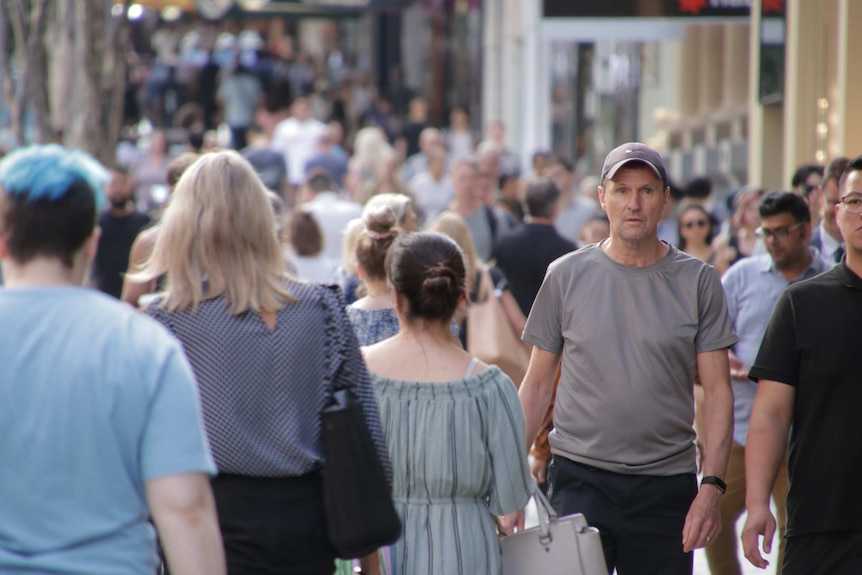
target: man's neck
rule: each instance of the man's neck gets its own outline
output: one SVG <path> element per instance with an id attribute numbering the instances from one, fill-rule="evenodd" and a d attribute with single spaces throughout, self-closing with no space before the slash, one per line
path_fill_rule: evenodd
<path id="1" fill-rule="evenodd" d="M 110 209 L 110 213 L 115 217 L 124 217 L 129 215 L 135 211 L 135 206 L 132 201 L 128 201 L 124 206 L 120 208 L 112 206 Z"/>
<path id="2" fill-rule="evenodd" d="M 806 271 L 813 261 L 813 257 L 810 250 L 806 250 L 805 256 L 798 261 L 784 268 L 775 267 L 789 282 L 801 276 Z"/>
<path id="3" fill-rule="evenodd" d="M 552 218 L 542 217 L 537 217 L 529 216 L 527 219 L 527 223 L 535 225 L 553 226 L 554 222 Z"/>
<path id="4" fill-rule="evenodd" d="M 862 253 L 855 251 L 852 248 L 847 250 L 844 261 L 848 268 L 859 277 L 862 277 Z"/>
<path id="5" fill-rule="evenodd" d="M 631 267 L 646 267 L 659 261 L 667 252 L 669 248 L 666 244 L 654 236 L 638 241 L 629 241 L 613 236 L 600 245 L 605 254 L 616 263 Z"/>

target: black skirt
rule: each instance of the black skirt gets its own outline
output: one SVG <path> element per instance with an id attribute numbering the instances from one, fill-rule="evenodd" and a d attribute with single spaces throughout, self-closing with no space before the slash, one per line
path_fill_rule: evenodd
<path id="1" fill-rule="evenodd" d="M 324 516 L 320 472 L 315 472 L 301 477 L 267 478 L 232 475 L 218 475 L 212 483 L 226 556 L 229 575 L 331 575 L 334 571 L 335 552 L 329 543 Z"/>

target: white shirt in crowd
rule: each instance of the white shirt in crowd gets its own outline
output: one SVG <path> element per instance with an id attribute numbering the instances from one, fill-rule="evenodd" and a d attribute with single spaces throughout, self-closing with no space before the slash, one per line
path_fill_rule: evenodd
<path id="1" fill-rule="evenodd" d="M 448 176 L 444 175 L 441 180 L 435 180 L 428 170 L 417 174 L 409 180 L 408 187 L 425 218 L 425 223 L 430 223 L 437 215 L 446 210 L 453 198 L 454 192 Z"/>
<path id="2" fill-rule="evenodd" d="M 309 158 L 315 154 L 320 139 L 326 130 L 326 126 L 312 117 L 304 121 L 291 117 L 280 122 L 274 130 L 271 147 L 284 155 L 288 171 L 288 178 L 293 185 L 298 186 L 303 183 L 305 176 L 305 165 Z"/>
<path id="3" fill-rule="evenodd" d="M 311 211 L 320 226 L 324 240 L 323 255 L 340 262 L 342 258 L 343 246 L 343 234 L 350 220 L 362 217 L 362 206 L 349 200 L 341 198 L 336 192 L 319 192 L 313 200 L 305 204 L 306 208 Z"/>
<path id="4" fill-rule="evenodd" d="M 322 254 L 313 257 L 292 255 L 291 258 L 295 268 L 297 277 L 309 282 L 328 284 L 336 283 L 336 269 L 339 262 Z"/>

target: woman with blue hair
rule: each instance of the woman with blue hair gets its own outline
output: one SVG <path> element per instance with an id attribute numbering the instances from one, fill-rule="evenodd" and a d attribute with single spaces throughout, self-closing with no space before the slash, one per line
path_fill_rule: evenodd
<path id="1" fill-rule="evenodd" d="M 160 325 L 108 296 L 82 287 L 98 244 L 97 212 L 102 203 L 107 172 L 91 157 L 52 144 L 19 150 L 0 161 L 0 253 L 7 283 L 0 291 L 0 360 L 0 488 L 0 572 L 7 574 L 32 573 L 102 573 L 135 575 L 157 571 L 156 535 L 148 519 L 151 515 L 159 531 L 172 574 L 225 574 L 225 563 L 208 475 L 214 473 L 214 464 L 204 437 L 193 375 L 180 346 Z"/>

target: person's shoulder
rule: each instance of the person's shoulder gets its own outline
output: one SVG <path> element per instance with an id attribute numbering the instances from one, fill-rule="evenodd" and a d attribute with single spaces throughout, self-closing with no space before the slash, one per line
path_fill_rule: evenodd
<path id="1" fill-rule="evenodd" d="M 759 272 L 769 268 L 771 261 L 771 256 L 768 254 L 762 254 L 743 258 L 734 263 L 728 268 L 723 277 L 723 281 L 734 281 L 748 276 L 755 272 Z"/>
<path id="2" fill-rule="evenodd" d="M 141 228 L 145 227 L 151 223 L 152 219 L 148 214 L 141 212 L 136 211 L 132 213 L 132 220 L 135 225 Z"/>
<path id="3" fill-rule="evenodd" d="M 817 294 L 822 294 L 824 288 L 831 287 L 837 287 L 854 284 L 855 282 L 847 277 L 849 272 L 843 268 L 844 264 L 839 264 L 811 278 L 797 282 L 789 286 L 785 290 L 790 294 L 794 295 Z"/>
<path id="4" fill-rule="evenodd" d="M 550 274 L 552 269 L 558 273 L 571 270 L 587 263 L 596 261 L 596 256 L 601 252 L 601 243 L 596 243 L 587 245 L 581 248 L 563 255 L 556 259 L 550 264 L 548 270 Z"/>

